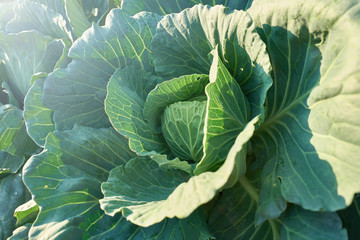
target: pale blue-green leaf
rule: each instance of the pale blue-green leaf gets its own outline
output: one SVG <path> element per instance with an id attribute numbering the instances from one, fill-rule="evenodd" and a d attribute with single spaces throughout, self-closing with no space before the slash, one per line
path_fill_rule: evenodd
<path id="1" fill-rule="evenodd" d="M 347 234 L 346 230 L 342 228 L 342 224 L 340 219 L 336 212 L 314 212 L 302 209 L 301 207 L 294 205 L 283 214 L 279 220 L 281 226 L 280 231 L 280 240 L 311 240 L 315 239 L 320 240 L 347 240 Z"/>
<path id="2" fill-rule="evenodd" d="M 108 181 L 102 184 L 102 190 L 105 197 L 100 200 L 101 208 L 108 214 L 113 216 L 120 211 L 130 221 L 137 225 L 146 227 L 162 221 L 163 219 L 176 217 L 181 218 L 187 217 L 201 205 L 208 202 L 213 199 L 216 194 L 224 188 L 233 186 L 237 182 L 245 164 L 246 158 L 246 145 L 255 130 L 254 124 L 258 122 L 258 117 L 251 121 L 239 135 L 230 151 L 224 164 L 215 172 L 206 172 L 192 177 L 187 181 L 189 176 L 182 171 L 178 170 L 166 170 L 159 167 L 157 163 L 144 157 L 135 158 L 127 164 L 113 169 L 110 174 Z"/>
<path id="3" fill-rule="evenodd" d="M 66 0 L 65 3 L 66 13 L 74 33 L 75 37 L 78 38 L 89 28 L 91 27 L 91 22 L 88 20 L 86 15 L 82 8 L 81 3 L 77 0 Z"/>
<path id="4" fill-rule="evenodd" d="M 36 151 L 37 147 L 36 145 L 27 134 L 24 121 L 22 115 L 22 111 L 19 109 L 11 105 L 4 105 L 0 107 L 0 151 L 5 151 L 16 157 L 14 160 L 19 161 L 23 161 L 24 154 L 32 154 Z"/>
<path id="5" fill-rule="evenodd" d="M 0 239 L 4 240 L 11 236 L 13 231 L 16 227 L 16 219 L 13 215 L 16 208 L 20 205 L 27 201 L 29 196 L 27 194 L 26 188 L 23 183 L 21 174 L 12 174 L 0 180 L 0 197 L 1 201 L 0 208 Z"/>
<path id="6" fill-rule="evenodd" d="M 249 103 L 237 82 L 234 79 L 224 65 L 218 55 L 218 52 L 215 50 L 209 77 L 211 83 L 206 86 L 207 105 L 205 121 L 203 146 L 204 148 L 204 155 L 194 172 L 196 175 L 208 171 L 215 171 L 222 165 L 226 158 L 237 137 L 244 127 L 248 122 L 250 118 L 250 108 Z M 242 171 L 239 175 L 245 174 L 246 167 L 244 164 Z"/>
<path id="7" fill-rule="evenodd" d="M 4 33 L 0 32 L 0 57 L 5 64 L 6 71 L 8 79 L 7 83 L 15 97 L 22 105 L 23 100 L 28 90 L 31 86 L 31 76 L 40 70 L 43 64 L 42 59 L 47 46 L 51 41 L 51 39 L 43 36 L 36 32 L 23 32 L 16 34 L 5 35 Z"/>
<path id="8" fill-rule="evenodd" d="M 21 107 L 23 103 L 18 101 L 15 97 L 15 96 L 12 92 L 7 82 L 2 82 L 3 96 L 3 100 L 5 104 L 9 104 L 14 106 L 18 108 L 20 108 Z M 9 79 L 7 78 L 6 78 L 7 80 Z"/>
<path id="9" fill-rule="evenodd" d="M 29 90 L 25 98 L 24 103 L 24 110 L 23 115 L 28 134 L 38 146 L 44 147 L 45 141 L 46 136 L 51 132 L 55 130 L 54 124 L 52 118 L 53 111 L 46 107 L 42 104 L 41 97 L 43 93 L 43 88 L 44 78 L 40 78 L 35 81 L 32 86 Z"/>
<path id="10" fill-rule="evenodd" d="M 80 0 L 81 5 L 85 15 L 87 19 L 90 23 L 94 22 L 99 23 L 104 17 L 108 12 L 110 8 L 114 7 L 109 2 L 109 0 Z"/>
<path id="11" fill-rule="evenodd" d="M 124 69 L 118 69 L 111 78 L 107 87 L 108 91 L 105 101 L 105 110 L 114 128 L 121 134 L 129 138 L 129 145 L 132 150 L 142 155 L 147 154 L 151 152 L 163 153 L 170 152 L 163 137 L 161 134 L 155 134 L 146 123 L 143 114 L 145 99 L 149 91 L 154 88 L 161 79 L 143 70 L 139 70 L 134 67 L 128 67 Z"/>
<path id="12" fill-rule="evenodd" d="M 34 75 L 51 73 L 53 71 L 58 68 L 63 68 L 67 66 L 70 61 L 71 60 L 67 57 L 69 49 L 71 45 L 69 41 L 65 39 L 60 39 L 62 40 L 54 40 L 52 41 L 47 45 L 41 60 L 39 67 L 32 77 L 33 78 L 34 78 Z M 32 78 L 31 83 L 32 85 L 34 81 Z"/>
<path id="13" fill-rule="evenodd" d="M 197 4 L 210 5 L 214 6 L 215 5 L 224 5 L 231 9 L 246 10 L 251 6 L 252 0 L 170 0 L 172 1 L 166 0 L 122 0 L 121 7 L 130 14 L 135 14 L 142 11 L 147 11 L 157 13 L 163 15 L 180 12 L 186 8 L 192 7 Z M 118 3 L 119 7 L 121 5 Z"/>
<path id="14" fill-rule="evenodd" d="M 7 75 L 5 65 L 3 62 L 0 62 L 0 106 L 1 106 L 5 104 L 9 103 L 9 97 L 7 93 L 6 94 L 6 90 L 3 85 L 6 80 L 4 79 L 7 79 Z"/>
<path id="15" fill-rule="evenodd" d="M 15 6 L 15 17 L 7 25 L 5 30 L 9 33 L 19 33 L 25 31 L 36 31 L 46 36 L 49 36 L 55 39 L 60 39 L 64 38 L 72 40 L 72 35 L 71 31 L 68 27 L 65 18 L 67 17 L 60 14 L 54 10 L 45 6 L 41 4 L 29 1 L 24 2 L 20 3 Z"/>
<path id="16" fill-rule="evenodd" d="M 19 227 L 27 223 L 31 223 L 34 221 L 38 214 L 39 210 L 39 208 L 36 203 L 33 199 L 32 199 L 17 207 L 14 211 L 14 215 L 17 219 L 16 223 L 16 227 Z"/>
<path id="17" fill-rule="evenodd" d="M 45 105 L 54 111 L 54 120 L 56 129 L 71 129 L 75 123 L 88 126 L 97 127 L 109 126 L 110 124 L 104 110 L 104 101 L 106 94 L 106 86 L 109 79 L 116 69 L 131 66 L 142 68 L 148 71 L 152 72 L 152 57 L 149 51 L 149 45 L 155 30 L 156 25 L 159 19 L 158 15 L 147 13 L 141 13 L 132 17 L 127 15 L 119 9 L 113 9 L 107 17 L 106 25 L 101 27 L 96 23 L 88 30 L 75 42 L 70 50 L 69 56 L 73 59 L 66 69 L 59 69 L 48 76 L 44 84 L 44 94 L 42 100 Z"/>
<path id="18" fill-rule="evenodd" d="M 209 82 L 208 75 L 193 74 L 191 75 L 186 75 L 163 82 L 157 85 L 156 88 L 149 93 L 146 100 L 143 112 L 145 118 L 149 126 L 154 132 L 159 133 L 161 132 L 161 117 L 165 108 L 171 104 L 181 101 L 188 101 L 192 100 L 197 97 L 205 96 L 205 87 Z"/>
<path id="19" fill-rule="evenodd" d="M 7 83 L 9 80 L 7 70 L 5 64 L 5 62 L 1 61 L 0 64 L 0 89 L 1 89 L 0 93 L 0 97 L 1 105 L 8 104 L 10 104 L 19 108 L 20 106 L 18 100 L 16 99 L 9 86 Z"/>
<path id="20" fill-rule="evenodd" d="M 5 31 L 6 25 L 9 21 L 15 17 L 15 15 L 14 6 L 18 3 L 15 1 L 10 1 L 4 2 L 0 2 L 0 31 L 6 32 Z"/>
<path id="21" fill-rule="evenodd" d="M 44 5 L 49 8 L 55 11 L 55 12 L 60 14 L 65 17 L 66 15 L 65 4 L 65 0 L 27 0 L 33 2 L 34 2 L 38 4 Z"/>
<path id="22" fill-rule="evenodd" d="M 79 11 L 78 14 L 83 14 L 88 22 L 93 23 L 98 23 L 108 11 L 109 1 L 107 0 L 77 0 L 81 8 L 76 8 L 77 11 Z M 72 1 L 68 1 L 71 3 L 67 3 L 67 0 L 29 0 L 44 5 L 65 17 L 69 28 L 72 23 L 74 15 L 68 13 L 69 10 L 72 11 L 75 9 L 68 9 L 68 7 L 74 7 Z M 84 18 L 80 20 L 85 20 Z"/>
<path id="23" fill-rule="evenodd" d="M 66 14 L 68 18 L 73 31 L 76 38 L 80 37 L 84 31 L 91 27 L 92 23 L 99 23 L 101 19 L 105 16 L 109 9 L 109 0 L 66 0 L 65 3 Z"/>
<path id="24" fill-rule="evenodd" d="M 308 1 L 304 4 L 294 0 L 290 1 L 270 2 L 261 0 L 254 3 L 249 11 L 255 20 L 258 30 L 267 46 L 273 68 L 272 76 L 275 82 L 268 92 L 266 99 L 265 121 L 254 135 L 254 142 L 258 165 L 272 170 L 264 172 L 263 181 L 272 181 L 278 187 L 261 189 L 265 203 L 260 200 L 259 209 L 264 218 L 272 218 L 280 215 L 284 209 L 282 197 L 287 201 L 301 205 L 303 208 L 315 211 L 333 211 L 344 207 L 351 202 L 354 192 L 359 191 L 359 186 L 357 178 L 359 171 L 359 162 L 354 160 L 360 155 L 359 149 L 358 126 L 359 107 L 355 104 L 359 93 L 359 82 L 354 83 L 352 75 L 359 69 L 358 64 L 353 64 L 353 53 L 360 50 L 360 48 L 347 48 L 346 43 L 342 44 L 332 40 L 333 36 L 345 36 L 333 25 L 355 1 L 337 3 L 329 1 L 316 2 Z M 325 94 L 330 85 L 326 85 L 326 70 L 330 66 L 337 66 L 337 54 L 339 50 L 344 58 L 352 58 L 344 66 L 335 78 L 339 87 L 334 89 L 332 97 Z M 334 128 L 334 132 L 347 133 L 345 142 L 339 138 L 331 136 L 322 131 L 333 125 L 330 115 L 344 117 L 345 113 L 334 113 L 343 109 L 347 111 L 346 123 Z M 354 91 L 348 101 L 337 91 L 343 87 Z M 351 21 L 338 28 L 354 27 L 353 33 L 359 30 L 359 25 L 354 25 Z M 272 187 L 271 183 L 267 182 L 265 186 Z M 265 208 L 272 205 L 278 208 Z M 341 150 L 333 155 L 335 149 Z M 316 99 L 323 100 L 316 104 Z M 315 88 L 319 83 L 321 87 Z M 326 105 L 318 108 L 322 104 Z M 352 120 L 356 121 L 350 124 Z"/>
<path id="25" fill-rule="evenodd" d="M 155 71 L 161 76 L 168 78 L 178 77 L 183 75 L 197 73 L 209 74 L 212 58 L 211 51 L 218 45 L 219 56 L 230 73 L 237 81 L 248 99 L 252 109 L 251 116 L 253 117 L 263 112 L 263 107 L 266 93 L 272 82 L 270 75 L 271 67 L 269 57 L 266 51 L 266 46 L 261 40 L 250 15 L 242 11 L 234 11 L 219 5 L 214 7 L 198 5 L 190 9 L 187 9 L 177 14 L 170 14 L 166 16 L 159 22 L 156 34 L 152 42 L 151 47 L 155 57 Z"/>
<path id="26" fill-rule="evenodd" d="M 63 17 L 66 21 L 67 27 L 69 29 L 71 29 L 71 26 L 68 18 L 66 12 L 65 4 L 66 0 L 27 0 L 41 5 L 44 5 L 48 8 L 63 16 Z"/>
<path id="27" fill-rule="evenodd" d="M 108 230 L 118 221 L 118 217 L 110 218 L 101 211 L 98 200 L 102 197 L 100 186 L 102 182 L 106 180 L 111 169 L 125 163 L 136 155 L 128 147 L 128 141 L 111 128 L 107 129 L 96 129 L 84 127 L 76 127 L 71 131 L 49 133 L 47 138 L 44 152 L 29 159 L 24 167 L 24 182 L 32 194 L 33 198 L 40 208 L 40 212 L 29 234 L 30 239 L 76 239 L 89 238 Z"/>
<path id="28" fill-rule="evenodd" d="M 199 163 L 203 155 L 203 147 L 204 127 L 205 121 L 206 101 L 185 101 L 183 102 L 179 102 L 169 105 L 165 110 L 161 118 L 162 126 L 162 134 L 172 153 L 176 157 L 182 160 Z"/>

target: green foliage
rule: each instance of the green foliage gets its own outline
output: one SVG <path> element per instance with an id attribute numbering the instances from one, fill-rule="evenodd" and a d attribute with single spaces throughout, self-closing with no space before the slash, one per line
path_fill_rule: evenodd
<path id="1" fill-rule="evenodd" d="M 359 238 L 360 112 L 360 5 L 358 0 L 130 0 L 20 0 L 0 1 L 0 239 L 245 239 L 290 239 L 319 239 L 354 240 Z"/>

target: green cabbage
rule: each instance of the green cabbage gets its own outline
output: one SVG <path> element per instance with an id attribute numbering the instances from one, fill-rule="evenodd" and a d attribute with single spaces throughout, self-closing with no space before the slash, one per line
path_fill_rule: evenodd
<path id="1" fill-rule="evenodd" d="M 260 239 L 319 239 L 354 240 L 359 238 L 360 112 L 360 4 L 358 0 L 124 0 L 22 0 L 0 2 L 0 201 L 0 239 Z"/>

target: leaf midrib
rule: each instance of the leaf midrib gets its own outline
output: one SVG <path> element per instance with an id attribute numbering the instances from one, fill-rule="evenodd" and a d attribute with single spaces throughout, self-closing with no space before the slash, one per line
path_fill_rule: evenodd
<path id="1" fill-rule="evenodd" d="M 265 120 L 264 122 L 256 131 L 254 135 L 255 136 L 261 133 L 262 132 L 267 131 L 267 127 L 272 126 L 280 119 L 283 117 L 294 108 L 300 104 L 303 100 L 309 96 L 312 89 L 310 89 L 307 91 L 302 95 L 286 107 L 284 108 L 279 112 L 268 119 L 267 120 L 265 116 Z"/>

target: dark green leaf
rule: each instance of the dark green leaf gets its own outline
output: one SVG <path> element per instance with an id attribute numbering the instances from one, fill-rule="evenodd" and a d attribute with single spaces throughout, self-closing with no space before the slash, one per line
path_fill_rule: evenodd
<path id="1" fill-rule="evenodd" d="M 24 167 L 24 182 L 29 189 L 40 209 L 40 212 L 29 234 L 30 238 L 44 238 L 48 240 L 48 236 L 56 236 L 63 239 L 73 238 L 77 239 L 88 238 L 95 236 L 109 229 L 118 221 L 118 217 L 110 218 L 101 211 L 98 200 L 102 197 L 100 186 L 102 182 L 106 180 L 110 170 L 119 165 L 124 164 L 136 155 L 129 150 L 127 141 L 112 129 L 96 129 L 76 126 L 73 130 L 64 132 L 55 132 L 48 135 L 44 151 L 40 154 L 32 157 Z"/>
<path id="2" fill-rule="evenodd" d="M 1 201 L 0 208 L 1 215 L 0 216 L 0 238 L 4 240 L 11 236 L 15 228 L 16 219 L 13 215 L 16 208 L 27 200 L 27 192 L 25 187 L 23 183 L 21 174 L 13 174 L 0 180 L 0 197 Z"/>
<path id="3" fill-rule="evenodd" d="M 20 168 L 21 168 L 25 161 L 25 157 L 24 156 L 18 157 L 16 157 L 8 153 L 9 152 L 0 151 L 0 169 L 8 169 L 3 171 L 10 173 L 17 173 Z M 0 175 L 2 176 L 1 173 Z"/>
<path id="4" fill-rule="evenodd" d="M 27 240 L 28 238 L 28 233 L 30 229 L 32 224 L 29 223 L 15 229 L 12 234 L 8 239 L 9 240 L 19 240 L 19 239 L 23 240 Z"/>
<path id="5" fill-rule="evenodd" d="M 114 9 L 109 13 L 105 26 L 101 27 L 96 23 L 79 38 L 70 50 L 69 55 L 73 60 L 66 69 L 59 69 L 48 76 L 44 84 L 43 104 L 54 111 L 54 121 L 57 130 L 67 129 L 71 129 L 75 123 L 88 126 L 97 127 L 109 126 L 110 124 L 104 110 L 104 101 L 106 93 L 106 84 L 113 73 L 119 68 L 123 69 L 127 66 L 133 66 L 152 71 L 152 58 L 148 49 L 157 23 L 160 16 L 148 13 L 142 13 L 133 17 L 128 16 L 118 9 Z"/>
<path id="6" fill-rule="evenodd" d="M 262 176 L 263 186 L 260 194 L 259 211 L 263 218 L 273 218 L 279 216 L 284 209 L 284 200 L 301 205 L 305 209 L 316 211 L 333 211 L 343 208 L 350 203 L 355 192 L 360 191 L 358 180 L 360 166 L 358 161 L 354 161 L 360 154 L 360 128 L 359 93 L 360 81 L 353 79 L 359 72 L 359 65 L 354 63 L 353 56 L 360 56 L 360 46 L 354 42 L 349 44 L 346 39 L 354 39 L 344 33 L 342 29 L 353 29 L 348 33 L 355 34 L 360 31 L 360 26 L 354 22 L 345 20 L 350 18 L 359 19 L 359 7 L 346 13 L 354 17 L 341 18 L 356 1 L 342 2 L 320 1 L 321 2 L 308 1 L 300 2 L 295 0 L 289 1 L 273 2 L 258 0 L 249 10 L 267 47 L 272 62 L 274 85 L 269 89 L 266 99 L 265 121 L 254 134 L 254 141 L 257 164 L 265 169 Z M 337 75 L 330 73 L 339 66 L 335 71 Z M 339 65 L 341 60 L 341 70 Z"/>
<path id="7" fill-rule="evenodd" d="M 358 236 L 360 236 L 360 227 L 359 229 L 360 223 L 360 195 L 356 195 L 354 199 L 353 203 L 348 207 L 345 209 L 338 212 L 338 213 L 341 218 L 343 223 L 343 227 L 347 229 L 349 240 L 357 240 Z"/>
<path id="8" fill-rule="evenodd" d="M 204 215 L 200 209 L 191 215 L 187 218 L 183 219 L 179 219 L 175 218 L 171 219 L 166 219 L 160 223 L 154 225 L 149 227 L 145 228 L 140 227 L 129 222 L 124 218 L 120 218 L 112 227 L 106 231 L 91 238 L 91 240 L 114 239 L 120 240 L 137 239 L 149 239 L 164 240 L 173 239 L 196 240 L 207 240 L 213 238 L 207 229 L 207 226 L 204 220 Z"/>
<path id="9" fill-rule="evenodd" d="M 243 177 L 242 180 L 233 187 L 225 190 L 221 194 L 219 199 L 210 211 L 209 220 L 209 226 L 216 239 L 222 240 L 233 239 L 246 240 L 250 239 L 257 240 L 272 240 L 279 239 L 279 232 L 277 224 L 273 221 L 265 222 L 258 226 L 254 225 L 255 219 L 256 203 L 258 199 L 256 186 L 257 182 L 256 178 L 251 180 Z"/>
<path id="10" fill-rule="evenodd" d="M 346 240 L 347 238 L 346 230 L 342 228 L 341 220 L 337 214 L 333 212 L 313 212 L 305 210 L 298 206 L 291 206 L 291 208 L 286 211 L 279 221 L 282 225 L 280 230 L 281 234 L 281 240 L 301 240 L 306 239 L 313 240 L 311 239 L 324 240 Z"/>

